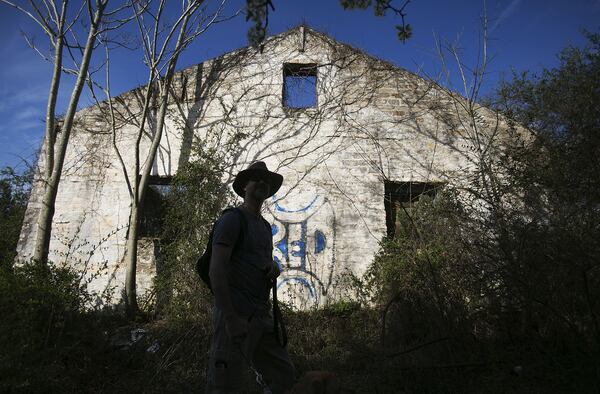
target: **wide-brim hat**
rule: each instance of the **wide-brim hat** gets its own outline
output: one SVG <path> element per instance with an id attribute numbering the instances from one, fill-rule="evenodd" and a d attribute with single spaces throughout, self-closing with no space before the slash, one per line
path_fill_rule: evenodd
<path id="1" fill-rule="evenodd" d="M 245 192 L 244 188 L 249 180 L 254 178 L 261 179 L 270 185 L 270 193 L 269 197 L 273 196 L 278 191 L 282 184 L 283 180 L 283 176 L 268 169 L 265 163 L 261 161 L 258 161 L 253 163 L 246 169 L 238 173 L 233 183 L 233 189 L 239 196 L 243 197 L 245 196 Z"/>

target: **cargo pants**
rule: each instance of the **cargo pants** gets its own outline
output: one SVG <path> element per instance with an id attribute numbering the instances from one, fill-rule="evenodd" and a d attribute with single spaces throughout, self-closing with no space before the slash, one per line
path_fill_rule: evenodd
<path id="1" fill-rule="evenodd" d="M 207 394 L 243 393 L 258 388 L 258 384 L 254 382 L 254 375 L 251 381 L 246 378 L 250 369 L 248 361 L 251 361 L 255 369 L 259 371 L 272 393 L 277 394 L 283 394 L 293 386 L 295 370 L 286 349 L 279 344 L 275 335 L 272 318 L 269 313 L 258 313 L 249 319 L 249 331 L 247 336 L 241 344 L 234 344 L 227 333 L 223 316 L 219 308 L 213 307 L 213 338 L 210 351 L 206 390 Z"/>

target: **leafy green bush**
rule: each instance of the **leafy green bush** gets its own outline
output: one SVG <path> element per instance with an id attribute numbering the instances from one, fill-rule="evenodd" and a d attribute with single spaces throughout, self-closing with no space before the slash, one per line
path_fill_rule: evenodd
<path id="1" fill-rule="evenodd" d="M 434 199 L 423 196 L 413 208 L 400 210 L 397 220 L 397 229 L 394 237 L 382 239 L 380 251 L 365 274 L 363 286 L 370 296 L 370 302 L 381 307 L 385 326 L 384 331 L 402 332 L 394 338 L 405 337 L 401 342 L 405 345 L 410 345 L 414 340 L 448 335 L 455 330 L 464 330 L 463 324 L 467 324 L 469 304 L 478 297 L 468 282 L 472 274 L 470 253 L 463 241 L 466 229 L 460 225 L 463 212 L 449 193 L 443 193 Z M 394 315 L 400 316 L 394 319 Z"/>
<path id="2" fill-rule="evenodd" d="M 0 265 L 11 266 L 16 254 L 16 248 L 29 196 L 32 177 L 32 172 L 28 171 L 24 174 L 18 174 L 12 167 L 7 167 L 0 170 L 0 234 L 3 234 L 0 238 Z"/>
<path id="3" fill-rule="evenodd" d="M 37 383 L 47 386 L 60 381 L 60 372 L 69 366 L 70 358 L 78 343 L 86 339 L 80 330 L 84 318 L 83 307 L 88 301 L 88 294 L 80 284 L 78 274 L 68 268 L 47 267 L 33 264 L 29 264 L 11 269 L 4 267 L 0 269 L 0 346 L 0 392 L 9 387 L 20 387 L 27 392 Z M 89 329 L 83 333 L 92 333 Z"/>
<path id="4" fill-rule="evenodd" d="M 535 73 L 524 73 L 503 84 L 498 92 L 498 108 L 504 111 L 511 119 L 525 126 L 530 133 L 530 143 L 512 146 L 508 149 L 505 166 L 509 175 L 510 189 L 521 196 L 521 205 L 508 212 L 498 212 L 495 221 L 489 224 L 496 229 L 500 253 L 505 263 L 502 274 L 511 297 L 511 307 L 521 313 L 521 334 L 556 339 L 586 351 L 600 348 L 600 244 L 598 240 L 600 236 L 600 158 L 598 154 L 600 147 L 600 90 L 593 88 L 600 84 L 600 34 L 587 32 L 588 45 L 581 47 L 567 47 L 559 55 L 560 66 Z"/>
<path id="5" fill-rule="evenodd" d="M 200 280 L 194 270 L 195 262 L 204 251 L 212 225 L 232 197 L 222 182 L 223 173 L 219 166 L 220 161 L 214 153 L 201 156 L 205 158 L 188 163 L 180 169 L 174 178 L 171 191 L 168 197 L 168 208 L 165 220 L 163 236 L 161 240 L 161 258 L 157 268 L 155 284 L 157 292 L 159 313 L 174 319 L 180 318 L 187 320 L 193 317 L 205 318 L 209 312 L 209 304 L 205 301 L 212 299 L 204 284 Z"/>
<path id="6" fill-rule="evenodd" d="M 399 214 L 396 235 L 381 242 L 381 249 L 363 278 L 354 278 L 349 283 L 363 303 L 365 312 L 369 310 L 378 318 L 356 320 L 349 324 L 359 326 L 367 322 L 367 337 L 352 333 L 349 337 L 364 344 L 362 348 L 355 344 L 350 347 L 392 370 L 403 371 L 404 379 L 395 380 L 370 371 L 367 377 L 384 392 L 393 392 L 394 383 L 411 392 L 503 392 L 505 384 L 510 384 L 514 393 L 540 389 L 539 380 L 543 380 L 546 392 L 589 391 L 600 372 L 591 360 L 597 355 L 598 347 L 594 335 L 594 300 L 600 288 L 597 277 L 590 272 L 587 287 L 583 267 L 575 258 L 594 253 L 597 241 L 590 241 L 585 252 L 580 241 L 589 239 L 589 234 L 573 232 L 570 226 L 578 221 L 574 214 L 569 220 L 555 221 L 551 215 L 533 225 L 526 213 L 527 204 L 517 204 L 500 212 L 493 207 L 487 210 L 459 203 L 459 194 L 447 189 L 433 200 L 422 198 L 416 206 Z M 525 366 L 529 375 L 516 382 L 510 372 L 513 365 Z M 428 379 L 425 369 L 434 374 Z M 378 378 L 390 385 L 372 380 Z"/>

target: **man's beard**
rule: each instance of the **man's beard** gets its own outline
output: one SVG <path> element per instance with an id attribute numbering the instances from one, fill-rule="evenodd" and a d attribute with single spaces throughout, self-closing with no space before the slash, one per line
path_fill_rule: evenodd
<path id="1" fill-rule="evenodd" d="M 269 187 L 265 185 L 266 186 L 257 186 L 255 190 L 254 191 L 254 197 L 258 200 L 264 201 L 265 200 L 269 197 Z"/>

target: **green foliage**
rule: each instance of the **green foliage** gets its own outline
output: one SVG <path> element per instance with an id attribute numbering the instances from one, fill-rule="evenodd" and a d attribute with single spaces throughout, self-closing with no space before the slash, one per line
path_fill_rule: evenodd
<path id="1" fill-rule="evenodd" d="M 204 251 L 212 225 L 220 213 L 231 199 L 230 193 L 222 183 L 222 172 L 219 159 L 215 152 L 206 152 L 198 160 L 188 163 L 179 170 L 173 181 L 171 191 L 167 198 L 167 212 L 165 218 L 164 231 L 161 243 L 161 260 L 157 268 L 156 287 L 159 296 L 158 305 L 162 313 L 168 313 L 171 318 L 180 317 L 188 318 L 196 313 L 207 314 L 206 305 L 200 304 L 201 298 L 212 299 L 205 287 L 194 270 L 195 262 Z"/>
<path id="2" fill-rule="evenodd" d="M 463 241 L 468 229 L 461 225 L 464 216 L 462 210 L 455 201 L 452 194 L 448 192 L 439 193 L 435 200 L 425 196 L 411 209 L 400 209 L 397 220 L 397 229 L 394 238 L 385 238 L 381 244 L 381 250 L 365 274 L 363 286 L 368 292 L 371 304 L 379 305 L 383 313 L 383 332 L 400 333 L 381 340 L 390 340 L 404 346 L 410 346 L 417 339 L 446 337 L 454 332 L 463 332 L 469 329 L 469 318 L 468 311 L 478 296 L 477 291 L 466 281 L 474 279 L 471 252 Z M 397 320 L 400 312 L 402 321 Z"/>
<path id="3" fill-rule="evenodd" d="M 196 351 L 207 347 L 209 320 L 192 322 L 187 326 L 173 322 L 155 325 L 151 328 L 139 322 L 128 322 L 115 310 L 87 310 L 83 307 L 89 304 L 89 295 L 78 274 L 71 269 L 30 264 L 10 270 L 4 267 L 0 269 L 0 360 L 0 392 L 49 393 L 95 392 L 102 393 L 127 392 L 189 392 L 203 386 L 203 372 L 206 364 L 205 351 Z M 131 330 L 143 328 L 148 332 L 140 341 L 132 342 Z M 156 354 L 146 350 L 155 343 L 160 347 Z"/>
<path id="4" fill-rule="evenodd" d="M 531 142 L 514 146 L 508 151 L 507 160 L 512 188 L 524 197 L 519 209 L 509 215 L 503 214 L 496 224 L 503 254 L 507 262 L 505 270 L 511 275 L 507 283 L 517 296 L 514 301 L 526 314 L 527 325 L 547 333 L 568 333 L 568 338 L 577 339 L 583 348 L 600 346 L 600 255 L 600 228 L 597 224 L 600 220 L 600 126 L 600 52 L 600 35 L 588 33 L 589 45 L 584 48 L 569 47 L 561 51 L 559 68 L 543 70 L 539 75 L 522 74 L 500 88 L 498 93 L 499 105 L 512 119 L 525 125 L 532 134 Z"/>
<path id="5" fill-rule="evenodd" d="M 408 24 L 404 24 L 402 25 L 396 25 L 397 35 L 398 39 L 403 42 L 404 42 L 411 38 L 413 33 L 412 25 Z"/>
<path id="6" fill-rule="evenodd" d="M 340 5 L 345 9 L 360 9 L 364 10 L 368 8 L 373 7 L 376 16 L 384 16 L 386 11 L 392 7 L 392 0 L 340 0 Z"/>
<path id="7" fill-rule="evenodd" d="M 393 0 L 339 0 L 342 7 L 346 10 L 358 9 L 365 10 L 372 7 L 375 16 L 380 17 L 385 16 L 388 10 L 401 17 L 402 23 L 401 25 L 396 25 L 397 35 L 398 39 L 404 43 L 404 42 L 412 37 L 413 30 L 411 25 L 405 22 L 406 13 L 404 10 L 410 2 L 410 0 L 401 1 L 400 3 L 402 4 L 399 8 L 393 4 Z"/>
<path id="8" fill-rule="evenodd" d="M 390 11 L 401 18 L 402 23 L 395 26 L 397 31 L 397 36 L 400 41 L 404 42 L 412 37 L 413 30 L 411 25 L 405 22 L 406 13 L 405 9 L 411 0 L 403 0 L 401 7 L 394 6 L 394 0 L 339 0 L 341 6 L 346 10 L 358 9 L 365 10 L 372 7 L 374 15 L 378 17 L 386 16 L 386 12 Z M 252 25 L 248 30 L 247 35 L 250 45 L 257 47 L 264 41 L 267 31 L 269 20 L 269 11 L 274 12 L 275 8 L 272 0 L 246 0 L 246 21 L 251 21 Z"/>
<path id="9" fill-rule="evenodd" d="M 81 330 L 84 317 L 83 306 L 89 299 L 85 287 L 81 286 L 78 274 L 71 269 L 29 264 L 12 269 L 5 267 L 0 268 L 0 337 L 0 391 L 4 391 L 12 387 L 25 391 L 35 391 L 37 386 L 45 387 L 50 391 L 59 389 L 61 371 L 73 367 L 69 364 L 81 349 L 77 349 L 77 343 L 86 340 L 87 333 L 93 331 Z"/>
<path id="10" fill-rule="evenodd" d="M 16 248 L 20 233 L 31 186 L 32 176 L 32 172 L 29 171 L 22 175 L 18 174 L 10 167 L 6 167 L 0 171 L 0 234 L 3 234 L 0 238 L 0 266 L 10 267 L 16 255 Z"/>
<path id="11" fill-rule="evenodd" d="M 600 34 L 586 33 L 589 43 L 585 48 L 566 47 L 559 55 L 560 67 L 552 69 L 545 69 L 538 75 L 527 73 L 514 76 L 513 80 L 503 85 L 498 91 L 499 107 L 513 119 L 528 128 L 535 136 L 533 145 L 515 154 L 516 162 L 520 164 L 521 171 L 515 174 L 522 182 L 535 183 L 551 193 L 549 198 L 572 202 L 576 208 L 588 209 L 600 202 L 600 158 L 598 151 L 600 144 L 600 90 L 596 87 L 600 86 Z"/>
<path id="12" fill-rule="evenodd" d="M 504 210 L 501 221 L 495 209 L 485 212 L 459 202 L 458 195 L 447 189 L 432 201 L 422 197 L 417 206 L 398 215 L 399 224 L 394 238 L 382 240 L 381 250 L 363 278 L 354 280 L 355 292 L 369 305 L 373 305 L 380 315 L 370 323 L 370 337 L 363 338 L 368 347 L 361 349 L 389 369 L 406 371 L 405 380 L 396 382 L 407 389 L 428 392 L 501 392 L 507 383 L 514 393 L 540 389 L 547 392 L 587 392 L 600 372 L 588 363 L 597 356 L 598 345 L 595 339 L 592 306 L 588 301 L 597 299 L 600 283 L 591 277 L 586 287 L 578 262 L 564 258 L 565 247 L 576 246 L 570 239 L 551 236 L 556 230 L 566 235 L 567 230 L 554 227 L 522 227 L 525 219 L 519 203 L 510 211 Z M 525 365 L 529 376 L 513 382 L 508 373 L 512 365 Z M 418 365 L 430 367 L 436 380 L 426 380 Z M 439 365 L 454 366 L 455 372 L 441 371 Z M 581 251 L 568 251 L 571 259 Z M 371 372 L 365 379 L 372 379 L 378 374 Z M 539 379 L 544 381 L 543 390 L 539 384 Z M 384 391 L 392 387 L 383 384 Z"/>
<path id="13" fill-rule="evenodd" d="M 248 31 L 248 40 L 251 45 L 256 47 L 261 44 L 264 40 L 267 33 L 269 10 L 274 11 L 275 9 L 271 0 L 247 0 L 246 9 L 246 21 L 252 21 L 253 25 Z"/>
<path id="14" fill-rule="evenodd" d="M 344 284 L 355 300 L 343 300 L 314 311 L 285 311 L 290 341 L 288 347 L 299 374 L 309 370 L 329 370 L 339 375 L 344 388 L 361 392 L 412 393 L 596 392 L 599 379 L 600 315 L 600 218 L 597 161 L 599 127 L 598 35 L 590 35 L 590 47 L 583 49 L 568 48 L 561 56 L 561 66 L 535 77 L 521 76 L 500 90 L 501 106 L 515 123 L 514 138 L 494 165 L 503 175 L 485 174 L 495 182 L 486 189 L 476 182 L 469 189 L 457 191 L 447 188 L 431 200 L 423 196 L 415 207 L 399 212 L 395 237 L 382 240 L 380 250 L 364 276 L 346 275 Z M 153 392 L 191 392 L 203 390 L 210 327 L 209 307 L 212 299 L 193 272 L 193 263 L 204 247 L 211 224 L 230 198 L 222 185 L 218 156 L 196 149 L 198 160 L 180 169 L 169 200 L 156 286 L 163 319 L 143 325 L 148 333 L 143 340 L 125 349 L 115 346 L 114 336 L 123 331 L 126 335 L 140 324 L 115 320 L 110 311 L 89 313 L 81 308 L 90 302 L 78 276 L 68 269 L 25 267 L 0 269 L 0 391 L 30 391 Z M 525 123 L 534 134 L 523 138 L 517 122 Z M 155 353 L 146 351 L 155 342 L 160 345 Z"/>

